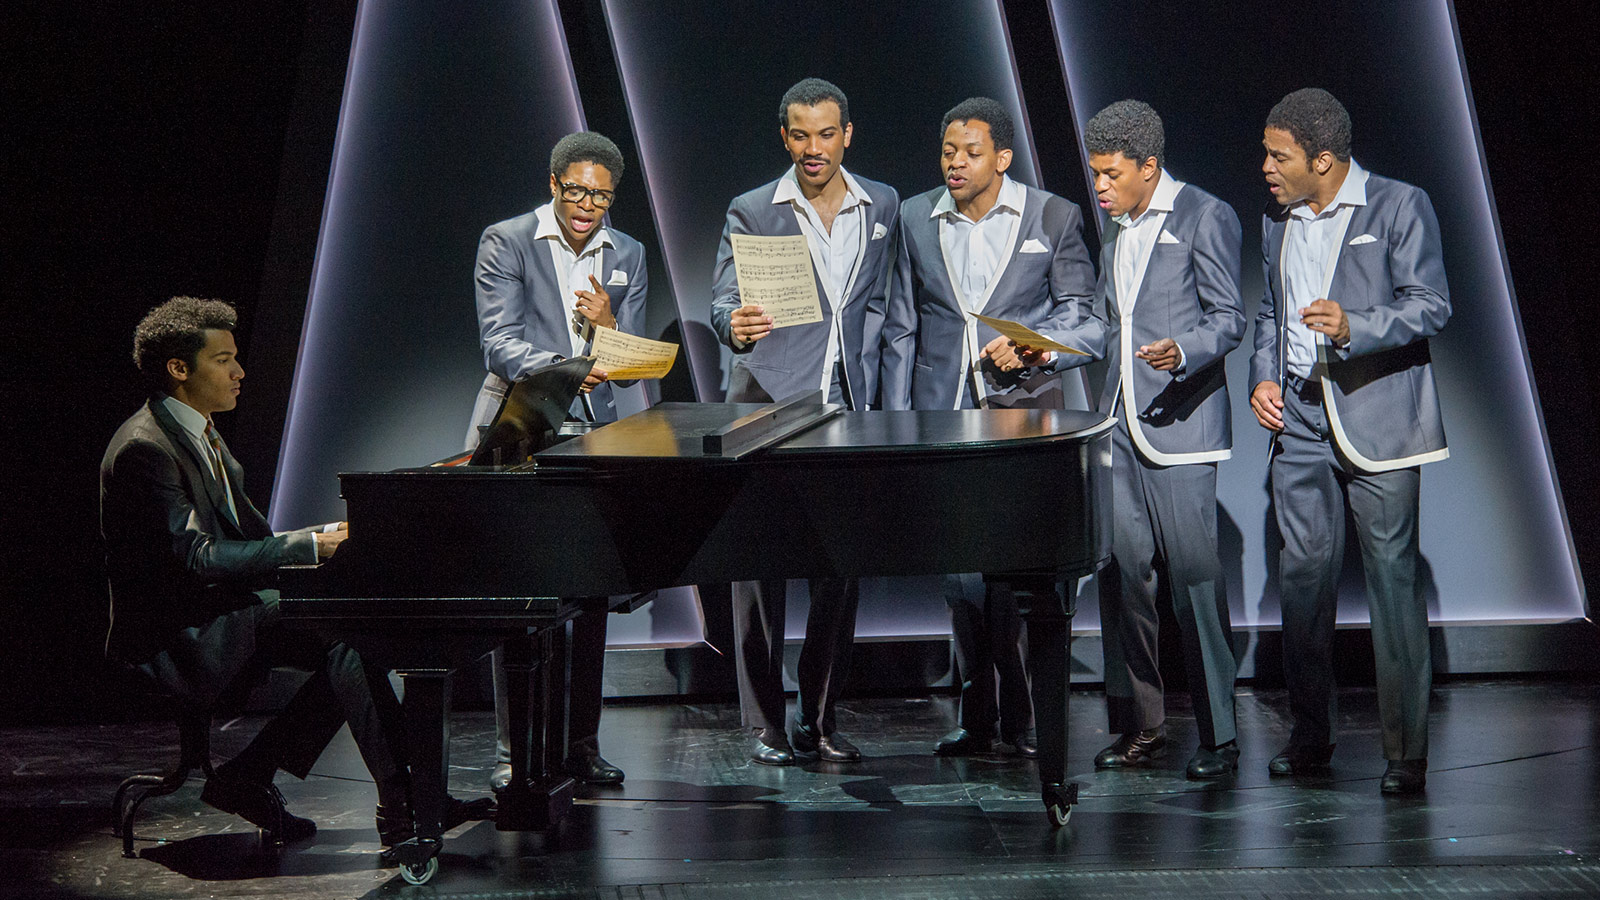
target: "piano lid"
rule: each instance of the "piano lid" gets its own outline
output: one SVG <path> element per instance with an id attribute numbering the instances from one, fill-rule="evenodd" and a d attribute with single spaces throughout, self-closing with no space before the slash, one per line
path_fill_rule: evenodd
<path id="1" fill-rule="evenodd" d="M 1110 427 L 1115 420 L 1090 411 L 1031 409 L 837 412 L 837 407 L 817 407 L 828 413 L 801 429 L 784 431 L 777 439 L 757 445 L 758 452 L 781 454 L 899 449 L 908 453 L 931 452 L 1083 437 Z M 553 463 L 616 459 L 702 459 L 735 458 L 744 455 L 706 452 L 705 438 L 726 431 L 730 425 L 771 407 L 758 404 L 663 403 L 545 450 L 535 460 Z"/>

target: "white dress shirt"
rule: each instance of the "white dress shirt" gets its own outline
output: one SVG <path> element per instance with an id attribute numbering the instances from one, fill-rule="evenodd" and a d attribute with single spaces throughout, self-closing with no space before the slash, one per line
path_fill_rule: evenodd
<path id="1" fill-rule="evenodd" d="M 940 229 L 940 244 L 949 270 L 959 282 L 951 286 L 958 291 L 967 311 L 980 312 L 987 298 L 988 288 L 1005 258 L 1006 250 L 1019 226 L 1026 199 L 1026 190 L 1022 184 L 1002 175 L 1001 187 L 994 206 L 976 222 L 957 211 L 954 200 L 947 189 L 935 205 L 930 217 L 943 217 L 945 227 Z"/>
<path id="2" fill-rule="evenodd" d="M 1304 201 L 1289 209 L 1290 220 L 1286 225 L 1280 264 L 1285 293 L 1283 300 L 1286 324 L 1285 361 L 1288 372 L 1302 378 L 1310 378 L 1317 358 L 1317 333 L 1302 325 L 1298 311 L 1316 300 L 1325 298 L 1328 258 L 1337 251 L 1336 243 L 1343 234 L 1349 216 L 1340 217 L 1341 209 L 1365 206 L 1367 201 L 1365 187 L 1369 173 L 1352 159 L 1349 170 L 1333 201 L 1318 213 L 1313 213 Z"/>
<path id="3" fill-rule="evenodd" d="M 601 248 L 614 246 L 608 231 L 602 223 L 590 237 L 581 253 L 573 252 L 557 220 L 553 201 L 535 210 L 536 226 L 535 239 L 547 241 L 559 289 L 558 302 L 562 303 L 562 312 L 570 320 L 568 334 L 572 358 L 585 355 L 588 341 L 592 338 L 592 330 L 587 319 L 574 311 L 576 301 L 575 290 L 593 290 L 588 278 L 592 275 L 601 281 Z"/>
<path id="4" fill-rule="evenodd" d="M 161 402 L 182 428 L 201 458 L 207 461 L 208 475 L 213 478 L 218 478 L 227 501 L 227 514 L 233 523 L 238 524 L 237 510 L 225 466 L 221 457 L 212 446 L 206 432 L 213 427 L 210 421 L 197 410 L 174 397 L 163 395 Z"/>
<path id="5" fill-rule="evenodd" d="M 842 356 L 842 329 L 840 309 L 848 298 L 866 246 L 866 205 L 872 202 L 866 192 L 848 171 L 841 166 L 840 173 L 847 191 L 830 227 L 825 227 L 819 215 L 800 187 L 796 170 L 791 166 L 778 181 L 772 203 L 791 205 L 799 227 L 806 239 L 815 270 L 819 274 L 832 319 L 820 387 L 825 391 L 830 389 L 833 377 L 833 363 Z"/>
<path id="6" fill-rule="evenodd" d="M 939 220 L 940 248 L 957 302 L 965 312 L 981 312 L 985 307 L 1014 249 L 1027 196 L 1026 188 L 1003 174 L 995 205 L 976 222 L 959 212 L 947 188 L 930 213 L 930 218 Z M 972 399 L 979 406 L 985 405 L 987 389 L 979 370 L 979 355 L 983 345 L 979 342 L 976 319 L 968 315 L 963 332 L 963 355 L 967 362 L 962 384 L 970 386 Z M 955 408 L 961 408 L 967 396 L 967 386 L 956 393 Z"/>
<path id="7" fill-rule="evenodd" d="M 1163 229 L 1167 216 L 1173 209 L 1178 194 L 1186 184 L 1174 178 L 1163 168 L 1145 211 L 1136 219 L 1126 213 L 1113 219 L 1121 227 L 1115 239 L 1114 257 L 1116 298 L 1121 321 L 1121 335 L 1131 335 L 1132 315 L 1153 250 Z M 1124 352 L 1122 365 L 1126 368 L 1137 362 L 1130 353 Z M 1177 372 L 1182 372 L 1185 360 L 1183 349 L 1179 346 L 1179 364 Z"/>

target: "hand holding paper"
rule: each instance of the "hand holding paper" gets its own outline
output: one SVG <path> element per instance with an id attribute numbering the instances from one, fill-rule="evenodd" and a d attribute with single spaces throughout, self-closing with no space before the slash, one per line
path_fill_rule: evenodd
<path id="1" fill-rule="evenodd" d="M 595 369 L 603 371 L 607 380 L 657 379 L 665 376 L 672 366 L 678 350 L 678 344 L 662 342 L 623 333 L 611 328 L 596 328 L 591 352 L 595 358 Z"/>
<path id="2" fill-rule="evenodd" d="M 772 318 L 767 316 L 761 306 L 745 305 L 734 311 L 730 318 L 730 330 L 734 339 L 736 348 L 756 342 L 770 334 L 774 326 Z"/>
<path id="3" fill-rule="evenodd" d="M 759 307 L 771 321 L 771 329 L 823 321 L 823 317 L 809 250 L 804 235 L 764 236 L 734 233 L 730 237 L 736 275 L 744 308 Z"/>
<path id="4" fill-rule="evenodd" d="M 972 313 L 973 318 L 991 327 L 1020 348 L 1033 351 L 1051 351 L 1082 355 L 1089 355 L 1080 351 L 1054 341 L 1023 325 L 1013 321 Z"/>

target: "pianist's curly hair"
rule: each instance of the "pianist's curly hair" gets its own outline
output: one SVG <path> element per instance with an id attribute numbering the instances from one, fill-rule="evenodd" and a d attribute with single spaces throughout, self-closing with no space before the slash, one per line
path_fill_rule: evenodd
<path id="1" fill-rule="evenodd" d="M 577 163 L 589 162 L 606 168 L 613 178 L 613 189 L 621 183 L 624 167 L 623 156 L 614 142 L 599 133 L 585 131 L 568 134 L 557 142 L 552 151 L 550 163 L 551 174 L 558 179 L 562 178 L 570 166 Z"/>
<path id="2" fill-rule="evenodd" d="M 1308 163 L 1326 149 L 1342 162 L 1351 159 L 1352 130 L 1351 119 L 1342 104 L 1328 91 L 1318 88 L 1304 88 L 1286 95 L 1269 113 L 1265 126 L 1287 131 L 1306 153 Z"/>
<path id="3" fill-rule="evenodd" d="M 1004 105 L 989 97 L 973 97 L 965 100 L 946 112 L 940 126 L 940 142 L 952 122 L 979 121 L 988 124 L 995 151 L 1012 150 L 1015 131 L 1013 118 Z"/>
<path id="4" fill-rule="evenodd" d="M 1158 167 L 1164 165 L 1164 127 L 1161 119 L 1152 106 L 1137 100 L 1122 100 L 1109 105 L 1094 115 L 1087 123 L 1084 130 L 1084 144 L 1089 155 L 1112 155 L 1120 152 L 1127 159 L 1140 166 L 1149 158 L 1154 157 Z"/>
<path id="5" fill-rule="evenodd" d="M 150 389 L 164 391 L 170 388 L 166 364 L 169 359 L 182 359 L 191 367 L 195 366 L 199 351 L 205 346 L 205 330 L 214 329 L 233 331 L 237 323 L 237 312 L 227 302 L 178 295 L 151 310 L 137 326 L 134 337 L 133 358 Z"/>

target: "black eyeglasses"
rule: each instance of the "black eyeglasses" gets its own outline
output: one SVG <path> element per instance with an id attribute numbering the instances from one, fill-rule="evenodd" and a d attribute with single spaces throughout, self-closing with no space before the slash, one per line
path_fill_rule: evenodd
<path id="1" fill-rule="evenodd" d="M 563 200 L 573 203 L 581 203 L 587 196 L 596 208 L 606 209 L 611 206 L 615 198 L 615 192 L 597 189 L 589 189 L 577 184 L 569 183 L 561 183 L 561 196 Z"/>

